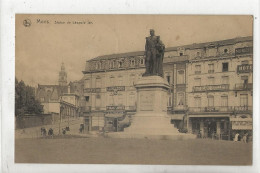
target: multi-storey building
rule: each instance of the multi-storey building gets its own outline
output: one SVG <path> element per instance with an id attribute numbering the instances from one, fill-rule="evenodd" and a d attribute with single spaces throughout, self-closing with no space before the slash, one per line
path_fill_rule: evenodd
<path id="1" fill-rule="evenodd" d="M 253 47 L 252 37 L 245 37 L 243 38 L 237 38 L 228 40 L 202 44 L 195 46 L 190 57 L 188 65 L 188 103 L 187 126 L 189 132 L 199 133 L 205 137 L 211 136 L 224 137 L 230 136 L 232 130 L 252 130 L 252 79 Z"/>
<path id="2" fill-rule="evenodd" d="M 224 134 L 223 129 L 227 131 L 232 129 L 231 122 L 232 118 L 241 116 L 250 118 L 242 120 L 250 120 L 252 113 L 252 37 L 243 37 L 226 40 L 166 48 L 163 62 L 164 74 L 164 78 L 170 83 L 170 88 L 167 100 L 168 112 L 177 128 L 183 128 L 195 133 L 200 130 L 203 135 L 208 135 L 212 133 Z M 145 62 L 144 51 L 128 53 L 100 56 L 86 62 L 86 67 L 83 72 L 84 76 L 84 89 L 85 105 L 84 110 L 86 118 L 86 124 L 93 127 L 93 129 L 100 129 L 106 125 L 110 118 L 121 118 L 129 114 L 134 114 L 136 107 L 136 91 L 134 86 L 134 82 L 140 79 L 145 70 Z"/>

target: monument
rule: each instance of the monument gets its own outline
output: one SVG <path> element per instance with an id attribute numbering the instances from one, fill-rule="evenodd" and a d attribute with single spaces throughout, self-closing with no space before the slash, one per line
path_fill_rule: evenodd
<path id="1" fill-rule="evenodd" d="M 189 134 L 179 133 L 177 129 L 170 123 L 170 118 L 167 114 L 167 102 L 168 94 L 170 87 L 167 81 L 163 77 L 163 60 L 165 47 L 161 40 L 160 41 L 160 36 L 155 36 L 155 32 L 152 28 L 150 31 L 150 36 L 146 37 L 145 52 L 145 64 L 146 70 L 141 79 L 134 84 L 137 91 L 137 111 L 135 115 L 133 115 L 132 121 L 130 127 L 124 129 L 124 132 L 118 132 L 109 134 L 110 137 L 129 138 L 170 139 L 187 139 L 196 138 L 196 135 Z"/>

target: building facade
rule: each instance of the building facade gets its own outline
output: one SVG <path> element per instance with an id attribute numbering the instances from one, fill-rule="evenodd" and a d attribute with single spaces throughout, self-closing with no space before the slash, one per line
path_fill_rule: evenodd
<path id="1" fill-rule="evenodd" d="M 191 133 L 200 133 L 204 136 L 209 136 L 214 133 L 223 136 L 227 133 L 229 133 L 233 123 L 233 128 L 242 123 L 249 124 L 250 128 L 250 121 L 252 121 L 252 77 L 253 47 L 252 37 L 241 37 L 232 39 L 205 43 L 193 44 L 176 47 L 166 48 L 163 62 L 164 78 L 170 83 L 170 88 L 167 99 L 168 113 L 171 117 L 173 124 L 180 129 L 186 129 Z M 84 88 L 83 92 L 85 100 L 84 109 L 84 114 L 88 125 L 94 127 L 93 129 L 101 129 L 106 126 L 109 118 L 119 118 L 123 119 L 128 114 L 133 115 L 136 109 L 136 90 L 134 86 L 135 81 L 140 79 L 145 70 L 145 62 L 144 51 L 101 56 L 92 59 L 86 62 L 86 67 L 83 72 L 84 76 Z M 242 126 L 238 128 L 246 128 Z"/>
<path id="2" fill-rule="evenodd" d="M 75 88 L 76 83 L 70 82 L 70 84 L 67 84 L 67 72 L 66 72 L 64 63 L 63 62 L 61 66 L 61 70 L 59 73 L 59 85 L 44 85 L 38 84 L 38 86 L 36 90 L 36 97 L 40 102 L 42 106 L 43 104 L 43 109 L 45 114 L 51 114 L 49 113 L 59 114 L 61 118 L 62 119 L 70 117 L 76 117 L 80 116 L 79 112 L 80 104 L 79 97 L 80 91 L 80 87 L 77 91 Z M 75 92 L 78 91 L 77 93 Z"/>

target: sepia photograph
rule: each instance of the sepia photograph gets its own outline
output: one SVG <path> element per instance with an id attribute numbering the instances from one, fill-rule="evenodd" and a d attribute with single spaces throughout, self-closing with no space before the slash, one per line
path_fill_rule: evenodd
<path id="1" fill-rule="evenodd" d="M 248 166 L 252 165 L 253 139 L 253 16 L 248 15 L 66 15 L 15 14 L 15 144 L 14 153 L 15 163 L 81 164 L 123 164 L 158 165 L 225 165 Z"/>

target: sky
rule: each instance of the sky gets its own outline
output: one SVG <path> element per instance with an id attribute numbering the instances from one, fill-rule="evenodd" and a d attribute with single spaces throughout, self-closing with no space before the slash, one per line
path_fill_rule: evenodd
<path id="1" fill-rule="evenodd" d="M 41 84 L 58 84 L 58 75 L 62 62 L 64 62 L 68 77 L 68 82 L 78 80 L 83 77 L 82 71 L 84 71 L 86 61 L 101 55 L 139 51 L 144 51 L 145 37 L 149 36 L 149 31 L 151 28 L 155 30 L 155 35 L 159 35 L 166 47 L 180 46 L 188 44 L 214 41 L 246 36 L 252 36 L 253 24 L 253 20 L 252 16 L 219 16 L 197 15 L 36 15 L 16 14 L 15 43 L 15 74 L 18 80 L 23 80 L 27 84 L 34 86 Z M 25 20 L 30 22 L 30 26 L 26 27 L 24 25 Z"/>

